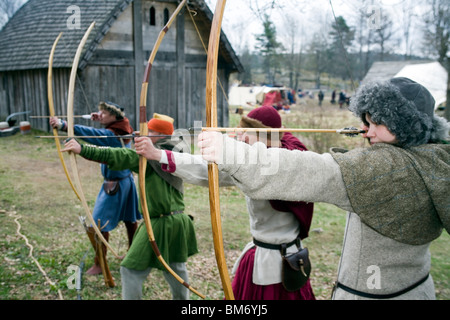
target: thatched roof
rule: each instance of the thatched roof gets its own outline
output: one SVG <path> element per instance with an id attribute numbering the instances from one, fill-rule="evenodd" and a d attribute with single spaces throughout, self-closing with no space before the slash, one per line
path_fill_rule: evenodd
<path id="1" fill-rule="evenodd" d="M 54 58 L 54 68 L 70 68 L 76 51 L 80 41 L 90 24 L 95 20 L 96 24 L 88 39 L 79 64 L 79 68 L 83 69 L 95 50 L 119 15 L 131 4 L 134 0 L 30 0 L 21 7 L 0 32 L 0 71 L 26 70 L 48 68 L 48 58 L 53 42 L 61 31 L 65 32 L 59 43 Z M 242 66 L 223 32 L 221 38 L 221 54 L 234 71 L 242 71 Z M 67 9 L 74 4 L 80 8 L 81 24 L 80 29 L 68 29 L 67 22 L 73 13 Z M 211 24 L 213 14 L 206 5 L 199 5 L 196 9 L 206 25 Z"/>

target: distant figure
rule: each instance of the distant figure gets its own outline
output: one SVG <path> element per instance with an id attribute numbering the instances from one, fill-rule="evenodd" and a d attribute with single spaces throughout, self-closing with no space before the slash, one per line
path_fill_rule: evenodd
<path id="1" fill-rule="evenodd" d="M 333 104 L 335 104 L 336 100 L 335 101 L 336 97 L 336 90 L 333 90 L 331 97 L 331 101 L 329 101 Z"/>
<path id="2" fill-rule="evenodd" d="M 341 91 L 339 94 L 339 106 L 341 110 L 342 106 L 346 100 L 346 97 L 345 92 Z"/>
<path id="3" fill-rule="evenodd" d="M 322 102 L 324 98 L 324 94 L 322 90 L 320 90 L 318 94 L 319 104 L 319 106 L 322 106 Z"/>
<path id="4" fill-rule="evenodd" d="M 287 93 L 287 99 L 289 100 L 289 104 L 295 104 L 295 94 L 294 96 L 292 92 L 290 89 Z"/>

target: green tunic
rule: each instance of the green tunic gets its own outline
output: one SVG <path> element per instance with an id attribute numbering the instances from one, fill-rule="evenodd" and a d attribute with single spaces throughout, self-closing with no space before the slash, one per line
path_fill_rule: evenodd
<path id="1" fill-rule="evenodd" d="M 193 223 L 190 217 L 184 213 L 164 216 L 160 216 L 175 211 L 184 211 L 184 205 L 183 194 L 168 183 L 148 163 L 146 171 L 146 195 L 149 213 L 156 241 L 162 256 L 167 263 L 180 262 L 186 262 L 188 257 L 198 252 L 195 232 Z M 113 170 L 120 170 L 129 169 L 137 173 L 139 172 L 139 157 L 134 150 L 123 148 L 99 148 L 91 146 L 84 146 L 80 155 L 87 159 L 105 163 Z M 131 246 L 121 265 L 127 268 L 137 270 L 144 270 L 150 267 L 165 270 L 154 253 L 149 241 L 145 223 L 141 223 L 135 235 Z"/>

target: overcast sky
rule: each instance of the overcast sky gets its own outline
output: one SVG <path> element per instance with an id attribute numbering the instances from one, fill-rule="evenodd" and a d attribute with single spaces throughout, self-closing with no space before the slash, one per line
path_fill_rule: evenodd
<path id="1" fill-rule="evenodd" d="M 262 26 L 261 21 L 255 14 L 258 8 L 263 12 L 268 14 L 277 28 L 277 34 L 280 40 L 285 43 L 290 43 L 288 33 L 294 24 L 296 31 L 297 43 L 307 43 L 312 35 L 316 32 L 323 32 L 325 28 L 329 28 L 334 21 L 332 7 L 336 16 L 343 16 L 349 26 L 356 26 L 358 22 L 359 10 L 362 10 L 361 0 L 332 0 L 330 5 L 330 0 L 275 0 L 276 6 L 272 8 L 268 6 L 275 1 L 269 0 L 227 0 L 223 23 L 223 28 L 228 38 L 239 54 L 246 44 L 251 48 L 253 48 L 255 35 L 262 32 Z M 380 8 L 380 12 L 386 12 L 391 16 L 395 24 L 399 43 L 396 47 L 397 52 L 403 54 L 406 50 L 403 38 L 404 20 L 403 7 L 412 7 L 415 15 L 411 26 L 412 50 L 419 54 L 421 45 L 420 18 L 424 9 L 419 6 L 417 0 L 369 0 L 368 3 L 373 3 L 374 8 Z M 216 0 L 206 0 L 212 11 L 214 11 Z"/>
<path id="2" fill-rule="evenodd" d="M 223 23 L 223 28 L 235 51 L 240 54 L 246 45 L 252 51 L 255 44 L 255 35 L 262 33 L 261 17 L 257 15 L 257 11 L 268 14 L 272 22 L 276 25 L 278 39 L 287 47 L 293 42 L 289 35 L 289 30 L 295 30 L 295 43 L 299 46 L 294 50 L 298 52 L 301 44 L 307 44 L 315 32 L 327 33 L 329 28 L 334 21 L 332 7 L 336 16 L 343 16 L 349 26 L 355 26 L 358 22 L 359 11 L 363 2 L 373 3 L 376 8 L 381 8 L 383 12 L 389 13 L 396 24 L 396 28 L 399 44 L 395 46 L 398 53 L 404 54 L 406 50 L 403 38 L 404 21 L 403 8 L 407 6 L 413 7 L 416 15 L 413 21 L 411 33 L 411 44 L 413 53 L 419 54 L 421 47 L 420 16 L 424 14 L 417 0 L 324 0 L 227 0 Z M 217 0 L 205 0 L 213 12 Z M 28 0 L 16 0 L 18 4 L 24 3 Z M 271 6 L 274 2 L 276 6 Z"/>

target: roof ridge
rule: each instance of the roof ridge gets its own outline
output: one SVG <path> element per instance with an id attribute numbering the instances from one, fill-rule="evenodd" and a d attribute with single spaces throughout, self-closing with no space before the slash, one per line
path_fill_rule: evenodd
<path id="1" fill-rule="evenodd" d="M 80 60 L 79 67 L 81 70 L 84 69 L 88 62 L 98 46 L 101 42 L 113 24 L 124 10 L 128 7 L 133 0 L 123 0 L 116 5 L 116 6 L 111 12 L 109 16 L 101 26 L 99 26 L 98 30 L 94 39 L 93 39 Z"/>

